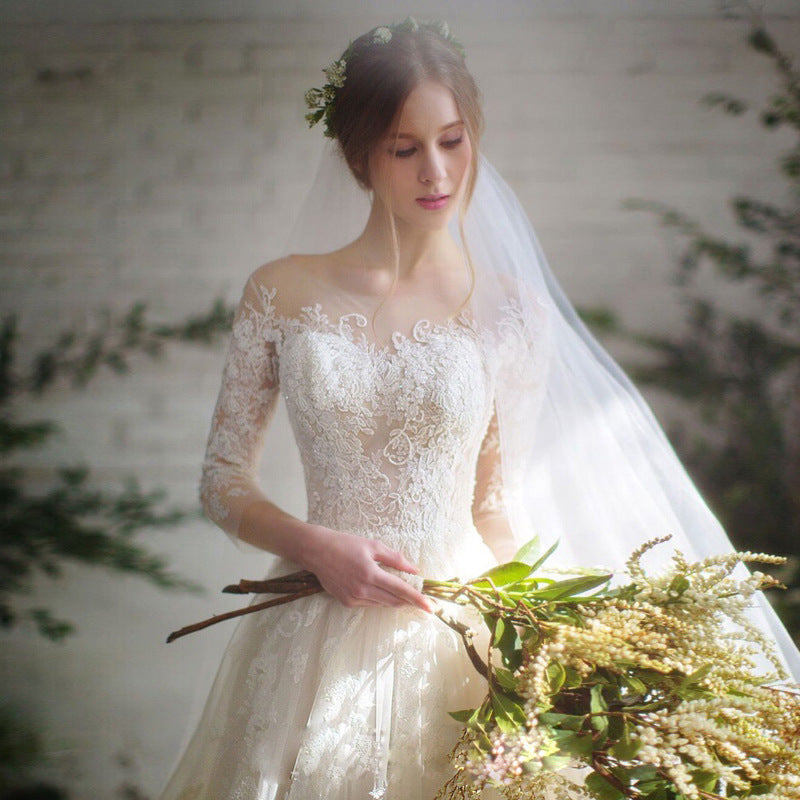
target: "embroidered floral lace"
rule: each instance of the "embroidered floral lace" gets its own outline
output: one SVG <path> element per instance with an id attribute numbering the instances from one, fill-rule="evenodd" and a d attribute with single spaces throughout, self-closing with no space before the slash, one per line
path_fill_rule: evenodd
<path id="1" fill-rule="evenodd" d="M 509 304 L 504 325 L 493 331 L 480 330 L 467 308 L 447 323 L 418 319 L 408 335 L 395 331 L 386 346 L 366 338 L 367 317 L 357 312 L 328 317 L 319 302 L 290 317 L 277 312 L 277 290 L 250 277 L 236 315 L 202 471 L 199 494 L 207 515 L 235 539 L 247 505 L 265 498 L 256 478 L 265 433 L 282 392 L 305 472 L 309 522 L 383 540 L 418 564 L 429 578 L 476 575 L 496 562 L 478 530 L 482 521 L 504 514 L 504 488 L 493 394 L 497 359 L 520 357 L 520 346 L 538 354 L 539 341 L 517 328 L 514 304 Z M 486 687 L 466 658 L 454 633 L 433 617 L 413 608 L 345 608 L 326 594 L 243 618 L 229 646 L 199 725 L 161 800 L 370 800 L 428 800 L 452 773 L 447 759 L 461 726 L 445 713 L 480 702 Z M 279 561 L 272 574 L 287 572 L 293 565 Z"/>

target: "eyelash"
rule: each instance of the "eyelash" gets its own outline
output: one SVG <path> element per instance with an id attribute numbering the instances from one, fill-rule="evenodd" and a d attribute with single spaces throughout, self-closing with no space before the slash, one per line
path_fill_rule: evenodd
<path id="1" fill-rule="evenodd" d="M 415 153 L 417 148 L 413 147 L 408 149 L 394 151 L 394 155 L 399 158 L 407 158 L 411 156 Z M 442 142 L 442 146 L 452 149 L 459 145 L 463 140 L 463 136 L 459 136 L 458 138 Z"/>

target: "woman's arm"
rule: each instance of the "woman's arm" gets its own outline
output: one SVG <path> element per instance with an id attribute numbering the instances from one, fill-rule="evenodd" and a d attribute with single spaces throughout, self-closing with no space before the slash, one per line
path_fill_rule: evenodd
<path id="1" fill-rule="evenodd" d="M 266 431 L 275 413 L 279 395 L 278 362 L 276 344 L 279 333 L 271 314 L 266 311 L 256 283 L 251 275 L 246 284 L 234 317 L 231 335 L 224 364 L 221 384 L 211 423 L 199 486 L 199 498 L 206 516 L 220 527 L 236 542 L 248 540 L 240 536 L 241 522 L 249 506 L 265 499 L 258 486 L 257 471 Z"/>
<path id="2" fill-rule="evenodd" d="M 517 550 L 507 512 L 502 470 L 502 463 L 499 426 L 496 409 L 491 418 L 479 452 L 476 468 L 475 488 L 472 509 L 473 522 L 484 540 L 500 563 L 510 560 Z"/>

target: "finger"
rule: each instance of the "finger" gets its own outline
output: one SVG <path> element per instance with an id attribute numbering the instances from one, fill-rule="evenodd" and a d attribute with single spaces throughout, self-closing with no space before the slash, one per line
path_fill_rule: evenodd
<path id="1" fill-rule="evenodd" d="M 353 596 L 349 602 L 342 601 L 345 606 L 352 607 L 371 607 L 400 606 L 405 605 L 405 601 L 400 599 L 395 595 L 379 587 L 372 586 L 362 594 L 357 596 Z"/>
<path id="2" fill-rule="evenodd" d="M 427 597 L 400 578 L 389 573 L 384 573 L 385 577 L 381 579 L 381 587 L 385 589 L 401 599 L 405 603 L 414 605 L 429 613 L 433 613 L 437 607 L 433 600 Z"/>
<path id="3" fill-rule="evenodd" d="M 401 607 L 406 605 L 406 601 L 389 591 L 387 591 L 379 587 L 374 587 L 373 589 L 372 598 L 379 604 L 384 606 Z"/>
<path id="4" fill-rule="evenodd" d="M 375 558 L 378 562 L 384 565 L 415 574 L 419 574 L 419 568 L 400 553 L 385 547 L 376 550 Z"/>

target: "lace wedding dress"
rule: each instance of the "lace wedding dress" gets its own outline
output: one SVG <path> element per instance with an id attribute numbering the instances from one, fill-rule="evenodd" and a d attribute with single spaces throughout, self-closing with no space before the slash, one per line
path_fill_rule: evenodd
<path id="1" fill-rule="evenodd" d="M 234 323 L 201 480 L 201 498 L 207 515 L 234 538 L 244 507 L 263 496 L 254 478 L 266 429 L 282 392 L 304 468 L 310 522 L 384 541 L 420 567 L 423 577 L 473 577 L 497 562 L 475 526 L 482 518 L 503 513 L 504 498 L 493 396 L 494 376 L 503 359 L 536 358 L 546 365 L 545 331 L 523 330 L 518 308 L 509 300 L 493 330 L 481 330 L 468 308 L 446 322 L 419 317 L 408 333 L 395 331 L 387 345 L 368 339 L 368 315 L 340 307 L 328 296 L 290 316 L 277 312 L 277 289 L 257 281 L 258 270 L 249 279 Z M 446 713 L 476 705 L 485 696 L 485 683 L 471 665 L 456 634 L 435 617 L 415 608 L 362 607 L 349 610 L 325 593 L 243 618 L 232 637 L 198 726 L 161 800 L 429 800 L 454 771 L 446 759 L 462 727 Z M 270 575 L 287 574 L 299 566 L 279 559 Z"/>

